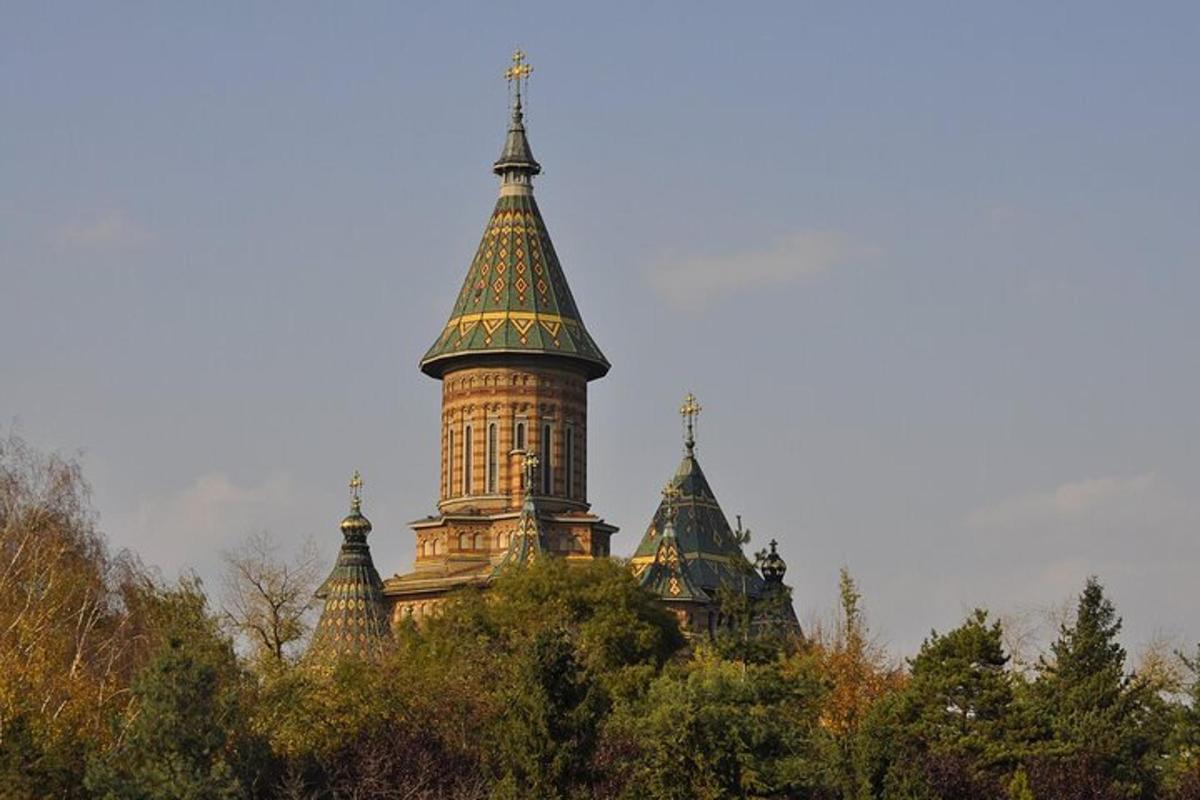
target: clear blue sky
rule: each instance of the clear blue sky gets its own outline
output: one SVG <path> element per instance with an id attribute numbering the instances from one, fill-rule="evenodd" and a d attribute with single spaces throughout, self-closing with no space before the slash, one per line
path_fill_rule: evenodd
<path id="1" fill-rule="evenodd" d="M 190 566 L 213 582 L 220 549 L 263 527 L 291 545 L 313 535 L 332 559 L 351 469 L 363 470 L 376 560 L 385 575 L 408 568 L 413 553 L 407 521 L 435 510 L 439 387 L 415 366 L 443 323 L 497 193 L 489 168 L 502 143 L 507 95 L 500 74 L 517 44 L 534 63 L 527 124 L 543 168 L 537 195 L 587 324 L 615 368 L 591 390 L 591 497 L 596 511 L 621 527 L 615 550 L 632 551 L 681 452 L 678 401 L 690 388 L 703 402 L 699 454 L 726 512 L 743 514 L 757 541 L 780 539 L 802 619 L 831 607 L 840 564 L 858 575 L 875 625 L 903 653 L 980 603 L 1007 613 L 1043 608 L 1077 591 L 1091 572 L 1108 582 L 1134 648 L 1157 632 L 1200 640 L 1200 190 L 1200 9 L 1193 3 L 824 4 L 132 4 L 4 3 L 0 32 L 0 422 L 42 447 L 82 452 L 106 533 L 172 574 Z"/>

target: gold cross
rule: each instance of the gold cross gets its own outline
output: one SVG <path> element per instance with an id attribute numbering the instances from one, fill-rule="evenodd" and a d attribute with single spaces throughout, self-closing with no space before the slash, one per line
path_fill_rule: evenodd
<path id="1" fill-rule="evenodd" d="M 690 455 L 695 445 L 694 428 L 694 423 L 695 419 L 700 413 L 702 409 L 694 394 L 690 392 L 686 396 L 683 404 L 680 409 L 680 413 L 684 417 L 686 424 L 686 431 L 685 444 Z"/>
<path id="2" fill-rule="evenodd" d="M 694 394 L 690 392 L 686 396 L 683 404 L 680 409 L 680 413 L 686 418 L 690 419 L 698 416 L 702 409 Z"/>
<path id="3" fill-rule="evenodd" d="M 520 87 L 520 80 L 525 79 L 532 73 L 533 67 L 525 61 L 526 55 L 522 50 L 518 49 L 513 52 L 512 59 L 513 65 L 507 69 L 504 74 L 507 81 L 512 82 L 516 79 L 518 91 Z"/>
<path id="4" fill-rule="evenodd" d="M 360 495 L 363 484 L 359 471 L 355 470 L 349 483 L 349 487 L 351 491 L 352 501 L 356 504 L 360 503 L 361 499 Z"/>

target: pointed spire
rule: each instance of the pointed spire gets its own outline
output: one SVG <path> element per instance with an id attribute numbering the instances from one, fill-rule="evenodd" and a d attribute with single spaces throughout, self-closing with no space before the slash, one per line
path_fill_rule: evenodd
<path id="1" fill-rule="evenodd" d="M 492 170 L 501 177 L 500 195 L 447 322 L 419 364 L 422 372 L 439 379 L 454 366 L 483 358 L 518 356 L 551 356 L 583 371 L 588 381 L 605 376 L 611 366 L 586 329 L 532 192 L 532 178 L 542 170 L 531 151 L 523 122 L 522 87 L 532 70 L 519 49 L 505 75 L 515 87 L 511 119 L 503 151 Z"/>
<path id="2" fill-rule="evenodd" d="M 492 573 L 494 577 L 511 564 L 528 563 L 545 554 L 549 549 L 534 500 L 534 485 L 540 460 L 534 453 L 525 453 L 523 462 L 524 484 L 524 499 L 516 531 L 511 534 L 505 554 Z"/>
<path id="3" fill-rule="evenodd" d="M 655 551 L 654 559 L 640 576 L 641 586 L 667 600 L 688 601 L 703 603 L 711 598 L 691 577 L 688 562 L 679 545 L 674 526 L 676 511 L 675 505 L 680 495 L 679 489 L 671 482 L 663 490 L 663 529 Z"/>
<path id="4" fill-rule="evenodd" d="M 525 53 L 517 48 L 512 57 L 513 64 L 505 72 L 505 77 L 511 86 L 515 86 L 514 99 L 509 126 L 503 151 L 499 159 L 494 163 L 493 172 L 502 177 L 502 194 L 508 189 L 513 193 L 531 192 L 531 177 L 540 173 L 541 167 L 534 158 L 527 138 L 523 121 L 522 92 L 522 82 L 526 83 L 534 68 L 525 61 Z"/>
<path id="5" fill-rule="evenodd" d="M 695 441 L 695 436 L 694 425 L 696 417 L 701 413 L 702 409 L 694 394 L 689 392 L 686 396 L 680 410 L 680 414 L 684 418 L 686 427 L 685 442 L 686 453 L 690 456 L 694 455 Z"/>

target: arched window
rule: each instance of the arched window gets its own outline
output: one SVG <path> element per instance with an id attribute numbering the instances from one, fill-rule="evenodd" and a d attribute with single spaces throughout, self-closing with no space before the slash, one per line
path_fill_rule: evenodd
<path id="1" fill-rule="evenodd" d="M 446 475 L 445 480 L 446 492 L 447 496 L 453 496 L 454 493 L 452 476 L 453 472 L 452 466 L 454 461 L 455 451 L 454 447 L 455 441 L 454 432 L 452 428 L 448 430 L 447 441 Z"/>
<path id="2" fill-rule="evenodd" d="M 564 464 L 566 488 L 566 495 L 573 498 L 575 491 L 574 480 L 575 467 L 574 448 L 575 432 L 573 427 L 567 427 L 566 434 Z"/>
<path id="3" fill-rule="evenodd" d="M 470 495 L 472 492 L 472 429 L 469 424 L 464 430 L 463 457 L 463 495 Z"/>
<path id="4" fill-rule="evenodd" d="M 526 424 L 524 420 L 520 420 L 515 423 L 514 444 L 514 449 L 524 451 L 526 444 Z"/>
<path id="5" fill-rule="evenodd" d="M 486 550 L 486 540 L 484 534 L 480 533 L 476 533 L 474 537 L 474 549 L 479 550 Z"/>
<path id="6" fill-rule="evenodd" d="M 459 550 L 466 550 L 470 549 L 470 536 L 466 533 L 461 533 L 459 537 Z"/>
<path id="7" fill-rule="evenodd" d="M 493 494 L 497 493 L 498 475 L 498 441 L 497 426 L 494 422 L 488 424 L 486 446 L 487 469 L 486 478 L 486 494 Z"/>
<path id="8" fill-rule="evenodd" d="M 551 441 L 552 430 L 551 425 L 547 424 L 543 426 L 541 449 L 541 455 L 540 459 L 542 478 L 542 493 L 547 495 L 553 492 L 552 477 L 551 456 L 552 452 Z"/>

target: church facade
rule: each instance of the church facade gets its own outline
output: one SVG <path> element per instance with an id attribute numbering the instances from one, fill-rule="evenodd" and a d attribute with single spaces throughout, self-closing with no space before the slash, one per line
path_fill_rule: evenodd
<path id="1" fill-rule="evenodd" d="M 588 389 L 590 382 L 604 377 L 611 366 L 586 328 L 534 196 L 533 179 L 542 171 L 532 152 L 524 125 L 521 89 L 531 70 L 518 50 L 506 75 L 515 89 L 505 144 L 492 170 L 499 178 L 499 195 L 447 321 L 420 363 L 421 371 L 442 383 L 437 512 L 412 522 L 416 555 L 411 570 L 383 580 L 378 600 L 390 621 L 430 616 L 451 592 L 465 586 L 484 587 L 508 565 L 545 555 L 575 561 L 609 557 L 615 528 L 593 512 L 588 499 Z M 683 410 L 688 429 L 684 457 L 630 564 L 636 575 L 674 611 L 687 631 L 714 630 L 721 622 L 715 609 L 721 588 L 757 599 L 767 587 L 761 572 L 743 553 L 738 532 L 732 530 L 695 458 L 693 423 L 700 406 L 690 397 Z"/>

